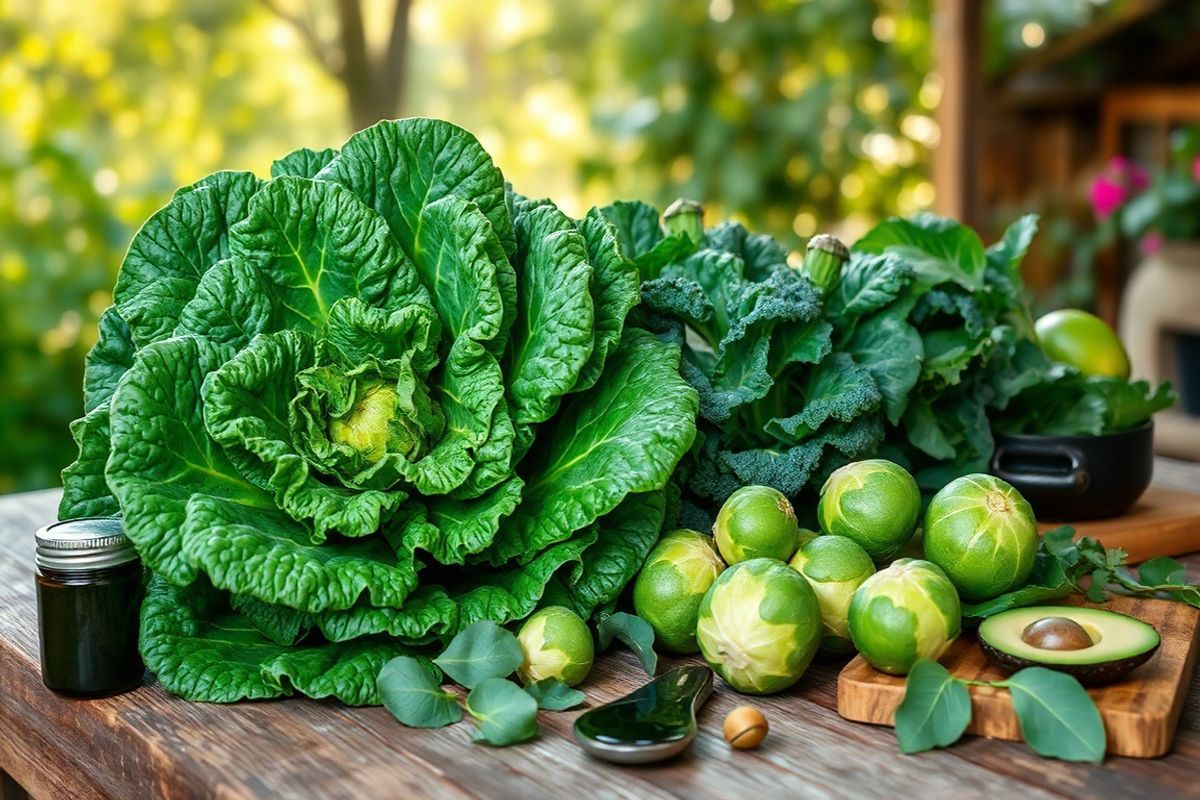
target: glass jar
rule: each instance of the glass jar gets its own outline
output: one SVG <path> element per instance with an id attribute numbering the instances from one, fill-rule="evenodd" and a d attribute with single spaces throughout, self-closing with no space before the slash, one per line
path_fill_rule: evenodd
<path id="1" fill-rule="evenodd" d="M 88 696 L 102 696 L 124 692 L 139 685 L 145 672 L 138 650 L 139 613 L 144 589 L 142 565 L 118 518 L 106 517 L 60 521 L 37 530 L 35 556 L 39 631 L 42 677 L 46 686 L 58 692 Z"/>

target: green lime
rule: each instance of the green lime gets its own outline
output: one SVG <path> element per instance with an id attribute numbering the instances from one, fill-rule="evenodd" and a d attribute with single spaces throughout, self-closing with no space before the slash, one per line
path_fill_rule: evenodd
<path id="1" fill-rule="evenodd" d="M 1037 523 L 1032 508 L 1016 489 L 1001 479 L 985 474 L 973 474 L 956 479 L 935 495 L 926 512 L 924 528 L 924 547 L 926 558 L 943 569 L 965 600 L 978 603 L 1017 588 L 1024 583 L 1032 570 L 1038 543 Z"/>
<path id="2" fill-rule="evenodd" d="M 656 642 L 667 649 L 682 653 L 697 653 L 696 629 L 700 604 L 705 594 L 725 567 L 714 547 L 712 537 L 687 529 L 674 531 L 664 536 L 650 553 L 634 585 L 633 602 L 637 615 L 648 622 L 655 631 Z"/>
<path id="3" fill-rule="evenodd" d="M 1042 349 L 1050 359 L 1072 366 L 1089 376 L 1109 376 L 1127 380 L 1130 375 L 1130 363 L 1125 349 L 1115 331 L 1101 319 L 1085 311 L 1074 309 L 1062 309 L 1045 315 L 1036 321 L 1035 329 Z"/>
<path id="4" fill-rule="evenodd" d="M 798 545 L 800 534 L 792 504 L 782 493 L 768 486 L 746 486 L 734 492 L 721 507 L 714 525 L 714 533 L 718 548 L 725 562 L 730 565 L 754 558 L 770 558 L 785 561 L 791 557 Z"/>
<path id="5" fill-rule="evenodd" d="M 591 632 L 584 621 L 572 611 L 562 606 L 549 606 L 538 611 L 528 618 L 520 629 L 517 637 L 524 653 L 524 660 L 517 673 L 526 685 L 550 678 L 556 678 L 571 686 L 578 684 L 586 677 L 593 663 L 594 649 Z"/>
<path id="6" fill-rule="evenodd" d="M 854 645 L 866 660 L 879 670 L 904 676 L 918 659 L 939 659 L 961 631 L 961 605 L 954 586 L 939 567 L 926 561 L 914 559 L 899 559 L 889 567 L 868 578 L 855 593 L 848 613 L 848 627 Z"/>
<path id="7" fill-rule="evenodd" d="M 845 536 L 854 540 L 878 563 L 894 557 L 913 535 L 921 509 L 920 491 L 913 477 L 899 465 L 883 459 L 874 459 L 850 463 L 834 471 L 822 487 L 817 512 L 820 526 L 823 533 Z"/>
<path id="8" fill-rule="evenodd" d="M 821 638 L 821 615 L 817 597 L 808 582 L 786 564 L 774 559 L 760 558 L 744 561 L 724 571 L 705 596 L 700 608 L 697 637 L 702 652 L 709 665 L 736 691 L 754 694 L 769 694 L 784 690 L 799 680 L 813 659 Z"/>
<path id="9" fill-rule="evenodd" d="M 854 649 L 849 637 L 847 616 L 854 593 L 861 584 L 876 571 L 869 555 L 851 538 L 834 535 L 818 536 L 805 545 L 793 556 L 790 565 L 807 579 L 818 598 L 823 624 L 822 653 L 830 655 L 844 654 Z"/>

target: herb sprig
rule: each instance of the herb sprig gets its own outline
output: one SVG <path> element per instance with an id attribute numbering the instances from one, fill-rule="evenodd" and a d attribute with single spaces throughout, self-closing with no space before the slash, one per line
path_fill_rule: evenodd
<path id="1" fill-rule="evenodd" d="M 964 617 L 980 620 L 1009 609 L 1037 604 L 1076 593 L 1085 595 L 1089 601 L 1100 604 L 1108 600 L 1109 592 L 1138 597 L 1164 597 L 1200 608 L 1200 584 L 1188 582 L 1184 565 L 1172 558 L 1161 556 L 1145 561 L 1134 574 L 1127 566 L 1128 553 L 1120 548 L 1106 549 L 1098 540 L 1087 536 L 1076 539 L 1072 526 L 1063 526 L 1045 534 L 1041 539 L 1034 569 L 1026 585 L 993 599 L 964 607 Z"/>

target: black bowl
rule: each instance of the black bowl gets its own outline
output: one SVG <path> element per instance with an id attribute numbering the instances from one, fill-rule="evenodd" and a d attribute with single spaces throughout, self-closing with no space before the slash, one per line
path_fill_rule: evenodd
<path id="1" fill-rule="evenodd" d="M 1058 521 L 1071 521 L 1114 517 L 1124 512 L 1138 500 L 1150 483 L 1153 469 L 1153 422 L 1149 420 L 1134 428 L 1116 433 L 1094 436 L 995 435 L 996 447 L 991 464 L 991 473 L 1015 486 L 1030 503 L 1039 518 Z"/>

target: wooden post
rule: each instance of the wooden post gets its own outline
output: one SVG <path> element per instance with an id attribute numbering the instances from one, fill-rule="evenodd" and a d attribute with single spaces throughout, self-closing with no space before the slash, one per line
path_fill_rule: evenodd
<path id="1" fill-rule="evenodd" d="M 940 141 L 933 153 L 932 171 L 935 190 L 935 211 L 942 215 L 955 217 L 976 228 L 982 223 L 979 190 L 981 129 L 984 95 L 981 57 L 983 1 L 979 0 L 935 0 L 933 20 L 935 68 L 942 77 L 944 88 L 935 114 L 940 130 Z"/>

